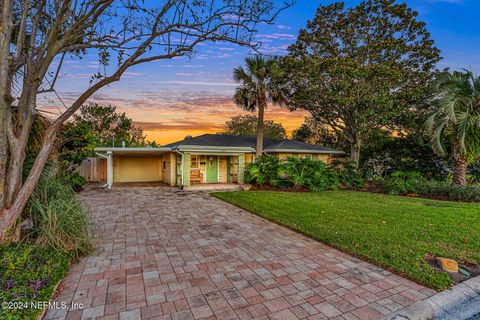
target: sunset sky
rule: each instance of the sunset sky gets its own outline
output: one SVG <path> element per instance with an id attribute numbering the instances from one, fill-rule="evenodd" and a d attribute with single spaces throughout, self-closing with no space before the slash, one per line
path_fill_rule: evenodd
<path id="1" fill-rule="evenodd" d="M 252 53 L 248 49 L 224 43 L 210 43 L 198 47 L 192 58 L 183 57 L 170 60 L 153 62 L 130 69 L 119 82 L 96 93 L 90 100 L 103 104 L 112 104 L 132 118 L 138 126 L 143 128 L 148 140 L 156 140 L 160 145 L 182 139 L 187 135 L 194 135 L 222 131 L 225 122 L 233 116 L 245 113 L 233 104 L 232 97 L 235 87 L 232 77 L 232 68 L 242 64 L 245 57 Z M 468 68 L 480 74 L 480 0 L 408 0 L 406 4 L 420 12 L 420 20 L 424 20 L 444 59 L 439 65 L 440 68 L 449 67 L 453 69 Z M 287 46 L 295 41 L 299 29 L 304 27 L 307 20 L 312 18 L 318 5 L 331 3 L 333 1 L 307 0 L 298 0 L 296 5 L 281 14 L 274 25 L 263 25 L 259 27 L 256 39 L 262 42 L 261 52 L 268 54 L 282 55 L 286 53 Z M 91 75 L 99 71 L 97 54 L 88 54 L 81 61 L 68 58 L 57 83 L 57 93 L 65 104 L 71 103 L 88 85 Z M 271 107 L 267 110 L 266 118 L 281 122 L 289 132 L 301 124 L 306 113 L 289 111 Z M 39 99 L 39 106 L 53 113 L 57 113 L 65 109 L 60 100 L 55 94 L 46 94 Z M 348 6 L 357 4 L 361 1 L 345 1 Z"/>

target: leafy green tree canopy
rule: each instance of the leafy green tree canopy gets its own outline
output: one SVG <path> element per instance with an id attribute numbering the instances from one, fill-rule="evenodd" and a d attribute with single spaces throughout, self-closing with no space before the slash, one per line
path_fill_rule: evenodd
<path id="1" fill-rule="evenodd" d="M 95 156 L 94 150 L 97 140 L 90 125 L 85 122 L 66 122 L 64 125 L 58 140 L 58 150 L 60 159 L 65 167 L 69 168 L 73 165 L 74 166 L 79 164 L 88 157 Z"/>
<path id="2" fill-rule="evenodd" d="M 329 147 L 340 150 L 347 150 L 348 146 L 342 138 L 334 131 L 330 129 L 326 126 L 320 123 L 311 117 L 306 117 L 303 124 L 302 124 L 296 129 L 292 133 L 292 139 L 300 141 L 307 143 L 319 145 Z"/>
<path id="3" fill-rule="evenodd" d="M 362 143 L 368 136 L 372 129 L 395 125 L 397 119 L 422 104 L 426 97 L 427 86 L 435 69 L 435 65 L 440 59 L 439 53 L 423 22 L 417 21 L 417 13 L 403 4 L 398 4 L 393 0 L 366 0 L 357 6 L 346 9 L 343 2 L 319 6 L 313 20 L 308 22 L 305 29 L 300 30 L 297 42 L 289 47 L 289 55 L 283 60 L 286 71 L 285 86 L 290 89 L 290 105 L 292 109 L 307 109 L 317 121 L 328 126 L 348 142 L 352 160 L 358 163 Z"/>
<path id="4" fill-rule="evenodd" d="M 145 138 L 143 134 L 143 130 L 133 124 L 133 120 L 129 118 L 123 113 L 116 112 L 116 106 L 105 106 L 94 103 L 90 103 L 82 106 L 79 113 L 74 115 L 74 121 L 79 126 L 86 126 L 90 127 L 96 140 L 96 144 L 99 146 L 112 146 L 113 143 L 116 146 L 121 146 L 124 140 L 127 146 L 141 146 L 145 145 Z"/>
<path id="5" fill-rule="evenodd" d="M 257 136 L 257 131 L 258 117 L 254 115 L 239 115 L 233 117 L 225 123 L 225 130 L 219 133 L 222 134 L 234 135 L 253 136 Z M 271 120 L 265 120 L 264 123 L 264 137 L 268 139 L 277 140 L 286 139 L 286 131 L 282 125 Z"/>

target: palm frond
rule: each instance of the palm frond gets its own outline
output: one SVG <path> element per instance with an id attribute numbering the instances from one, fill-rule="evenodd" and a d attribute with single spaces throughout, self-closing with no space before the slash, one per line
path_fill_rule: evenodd
<path id="1" fill-rule="evenodd" d="M 245 58 L 245 68 L 240 66 L 233 69 L 233 78 L 239 85 L 233 97 L 235 103 L 242 108 L 249 111 L 253 111 L 257 109 L 256 102 L 263 100 L 277 105 L 284 106 L 287 104 L 287 96 L 284 89 L 280 87 L 274 79 L 279 74 L 278 62 L 276 58 L 261 56 L 263 55 L 256 55 Z"/>
<path id="2" fill-rule="evenodd" d="M 462 72 L 457 71 L 452 73 L 440 75 L 434 82 L 433 87 L 436 92 L 436 98 L 434 102 L 435 111 L 431 115 L 425 122 L 425 129 L 430 135 L 433 148 L 438 154 L 445 154 L 445 141 L 450 141 L 454 144 L 459 146 L 461 152 L 466 158 L 473 159 L 479 155 L 474 155 L 480 148 L 480 131 L 480 78 L 467 69 Z"/>
<path id="3" fill-rule="evenodd" d="M 431 140 L 434 152 L 438 154 L 439 155 L 444 155 L 445 153 L 445 149 L 443 141 L 443 137 L 445 129 L 445 122 L 442 122 L 435 128 Z"/>

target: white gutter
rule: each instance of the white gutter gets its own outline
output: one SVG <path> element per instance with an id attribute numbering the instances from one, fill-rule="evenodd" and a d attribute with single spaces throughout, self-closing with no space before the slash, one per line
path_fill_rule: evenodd
<path id="1" fill-rule="evenodd" d="M 163 152 L 170 151 L 173 149 L 166 147 L 155 148 L 149 147 L 98 147 L 94 149 L 95 151 L 108 152 L 137 152 Z"/>
<path id="2" fill-rule="evenodd" d="M 110 190 L 113 183 L 113 155 L 111 151 L 108 151 L 107 154 L 107 186 Z"/>
<path id="3" fill-rule="evenodd" d="M 243 152 L 245 153 L 250 152 L 254 152 L 255 150 L 254 148 L 250 147 L 242 147 L 214 146 L 208 146 L 208 147 L 193 145 L 182 145 L 175 148 L 182 151 L 193 152 L 197 151 L 208 152 L 217 152 L 221 151 L 230 152 Z"/>

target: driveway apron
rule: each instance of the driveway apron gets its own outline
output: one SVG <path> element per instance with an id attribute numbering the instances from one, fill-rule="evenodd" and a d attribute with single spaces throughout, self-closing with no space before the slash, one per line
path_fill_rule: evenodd
<path id="1" fill-rule="evenodd" d="M 432 295 L 434 291 L 396 275 L 214 198 L 203 192 L 185 192 L 171 187 L 126 188 L 108 190 L 93 190 L 82 192 L 80 196 L 83 203 L 90 208 L 94 222 L 96 250 L 72 267 L 62 284 L 63 290 L 54 300 L 68 304 L 70 309 L 49 309 L 44 319 L 272 319 L 376 319 Z"/>

